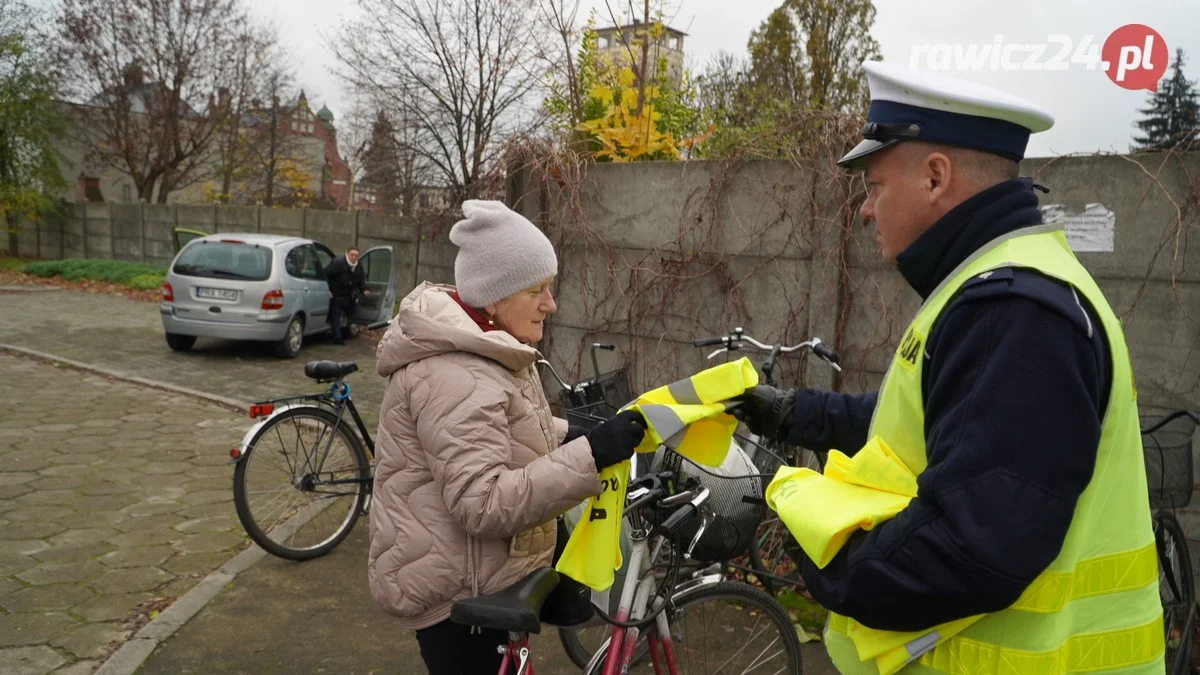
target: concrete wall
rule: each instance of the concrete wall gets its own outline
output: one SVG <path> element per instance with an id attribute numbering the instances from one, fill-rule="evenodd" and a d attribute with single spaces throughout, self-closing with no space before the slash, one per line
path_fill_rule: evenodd
<path id="1" fill-rule="evenodd" d="M 921 302 L 897 272 L 879 263 L 874 231 L 848 212 L 836 179 L 786 161 L 732 164 L 699 162 L 592 166 L 583 178 L 578 208 L 568 208 L 553 182 L 537 191 L 537 177 L 525 176 L 517 199 L 520 209 L 555 238 L 560 254 L 559 313 L 553 318 L 545 350 L 572 374 L 590 374 L 590 362 L 582 345 L 600 339 L 618 343 L 620 354 L 609 359 L 610 365 L 630 364 L 637 384 L 647 387 L 706 364 L 689 341 L 696 337 L 722 334 L 738 324 L 763 341 L 796 342 L 813 335 L 837 346 L 847 372 L 836 377 L 822 363 L 791 364 L 793 381 L 848 390 L 876 388 L 907 323 Z M 1098 202 L 1116 214 L 1114 250 L 1078 253 L 1125 324 L 1143 402 L 1200 408 L 1200 229 L 1188 176 L 1200 174 L 1200 153 L 1166 162 L 1158 155 L 1080 157 L 1026 161 L 1022 171 L 1052 189 L 1041 204 L 1062 204 L 1072 213 Z"/>
<path id="2" fill-rule="evenodd" d="M 873 228 L 863 227 L 848 210 L 838 178 L 785 160 L 750 162 L 662 162 L 590 166 L 572 196 L 552 181 L 543 185 L 528 171 L 513 175 L 508 200 L 549 233 L 560 253 L 559 312 L 552 320 L 544 350 L 573 376 L 591 369 L 583 344 L 602 339 L 619 344 L 619 354 L 603 354 L 609 365 L 630 364 L 638 386 L 650 386 L 702 367 L 706 363 L 690 342 L 695 337 L 723 334 L 739 324 L 761 340 L 794 342 L 816 335 L 840 350 L 846 372 L 838 377 L 822 364 L 784 360 L 784 373 L 794 381 L 858 391 L 876 386 L 919 299 L 895 271 L 878 263 Z M 1022 170 L 1052 190 L 1040 200 L 1076 211 L 1097 202 L 1116 214 L 1114 251 L 1078 253 L 1125 324 L 1143 401 L 1200 408 L 1200 235 L 1195 211 L 1200 201 L 1188 178 L 1200 174 L 1199 153 L 1184 158 L 1099 156 L 1027 161 Z M 354 242 L 363 250 L 381 244 L 395 247 L 398 292 L 402 295 L 422 280 L 452 283 L 455 250 L 446 237 L 453 218 L 391 219 L 355 212 L 204 205 L 74 204 L 39 226 L 25 225 L 19 236 L 20 253 L 32 256 L 114 258 L 168 264 L 173 256 L 171 228 L 182 227 L 209 232 L 265 232 L 313 238 L 339 252 Z"/>

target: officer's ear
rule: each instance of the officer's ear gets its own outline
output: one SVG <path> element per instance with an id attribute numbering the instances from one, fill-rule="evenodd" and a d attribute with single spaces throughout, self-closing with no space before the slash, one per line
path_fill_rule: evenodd
<path id="1" fill-rule="evenodd" d="M 928 200 L 930 205 L 935 204 L 949 193 L 954 174 L 953 163 L 948 155 L 942 152 L 936 151 L 926 156 L 924 165 L 928 190 Z"/>

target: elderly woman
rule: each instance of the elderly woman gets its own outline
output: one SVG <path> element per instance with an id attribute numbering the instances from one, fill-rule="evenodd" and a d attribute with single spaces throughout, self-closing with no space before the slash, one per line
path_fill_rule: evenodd
<path id="1" fill-rule="evenodd" d="M 448 619 L 453 601 L 503 590 L 537 568 L 551 564 L 556 542 L 556 516 L 601 490 L 597 471 L 629 458 L 644 435 L 644 420 L 632 410 L 618 415 L 585 434 L 552 415 L 533 363 L 540 357 L 532 345 L 542 338 L 545 318 L 557 309 L 549 285 L 558 268 L 551 242 L 530 222 L 498 202 L 471 200 L 463 204 L 464 219 L 451 228 L 450 239 L 459 249 L 455 262 L 456 287 L 422 284 L 402 301 L 397 318 L 377 348 L 378 373 L 389 379 L 380 414 L 373 505 L 370 518 L 369 585 L 373 598 L 405 628 L 415 629 L 423 660 L 432 674 L 496 672 L 502 659 L 496 648 L 506 642 L 507 634 L 454 624 Z"/>

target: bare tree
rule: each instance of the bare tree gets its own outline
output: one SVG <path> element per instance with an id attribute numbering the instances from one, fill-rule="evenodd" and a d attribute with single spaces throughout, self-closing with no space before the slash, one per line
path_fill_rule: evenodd
<path id="1" fill-rule="evenodd" d="M 299 184 L 306 182 L 298 173 L 304 171 L 300 133 L 290 125 L 295 123 L 302 111 L 292 74 L 284 68 L 278 67 L 266 73 L 258 95 L 251 103 L 251 108 L 242 120 L 242 153 L 238 167 L 238 174 L 245 187 L 241 190 L 240 201 L 259 202 L 268 206 L 296 201 L 296 193 L 303 191 Z"/>
<path id="2" fill-rule="evenodd" d="M 265 135 L 258 129 L 263 99 L 270 101 L 277 88 L 280 78 L 290 79 L 274 29 L 247 24 L 242 27 L 236 45 L 235 57 L 227 85 L 218 91 L 217 128 L 215 139 L 216 170 L 221 186 L 217 197 L 220 201 L 228 202 L 234 199 L 235 181 L 257 174 L 257 146 Z"/>
<path id="3" fill-rule="evenodd" d="M 72 91 L 81 103 L 74 127 L 97 160 L 129 174 L 141 200 L 165 202 L 171 192 L 205 176 L 210 161 L 209 152 L 220 121 L 214 98 L 220 89 L 235 80 L 240 42 L 249 19 L 238 0 L 62 0 L 58 12 L 58 52 Z"/>
<path id="4" fill-rule="evenodd" d="M 539 84 L 539 74 L 533 65 L 541 38 L 533 0 L 357 0 L 365 19 L 345 25 L 334 40 L 343 75 L 389 110 L 399 113 L 411 122 L 414 151 L 433 168 L 458 199 L 476 196 L 488 166 L 499 157 L 501 142 L 531 129 L 533 102 L 530 95 Z"/>

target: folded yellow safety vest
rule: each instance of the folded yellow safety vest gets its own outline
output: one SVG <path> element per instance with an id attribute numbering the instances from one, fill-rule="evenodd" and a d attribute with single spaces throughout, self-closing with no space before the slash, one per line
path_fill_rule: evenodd
<path id="1" fill-rule="evenodd" d="M 876 435 L 852 458 L 835 450 L 831 451 L 823 475 L 809 469 L 782 467 L 766 490 L 767 505 L 776 512 L 809 558 L 820 568 L 825 568 L 855 531 L 871 529 L 895 516 L 918 494 L 916 476 L 882 439 Z M 940 644 L 982 618 L 982 615 L 955 620 L 926 631 L 902 633 L 872 629 L 848 618 L 834 615 L 842 624 L 836 627 L 851 638 L 862 661 L 873 659 L 881 675 L 889 675 L 901 669 L 911 658 L 908 645 L 924 638 L 932 644 Z"/>
<path id="2" fill-rule="evenodd" d="M 648 424 L 645 438 L 636 450 L 642 453 L 652 453 L 662 444 L 698 464 L 719 467 L 724 460 L 738 422 L 727 410 L 729 401 L 758 384 L 757 372 L 747 358 L 741 359 L 699 372 L 688 378 L 643 394 L 624 408 L 640 411 Z M 605 590 L 612 585 L 616 570 L 622 566 L 619 537 L 630 467 L 629 461 L 603 469 L 599 475 L 603 491 L 589 500 L 584 517 L 573 531 L 556 567 L 558 571 L 595 590 Z"/>

